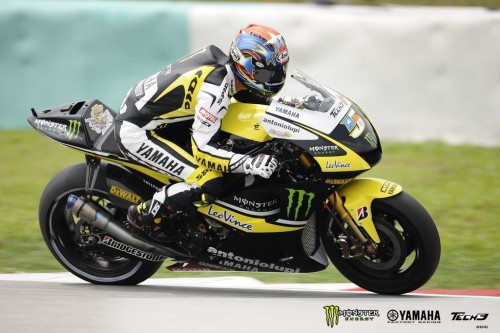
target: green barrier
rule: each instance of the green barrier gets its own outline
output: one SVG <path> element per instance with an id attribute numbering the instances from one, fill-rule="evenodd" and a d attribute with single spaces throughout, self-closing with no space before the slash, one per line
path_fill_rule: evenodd
<path id="1" fill-rule="evenodd" d="M 188 16 L 189 4 L 183 3 L 133 2 L 58 2 L 50 1 L 19 2 L 0 1 L 0 129 L 24 128 L 29 126 L 25 120 L 31 107 L 38 109 L 73 101 L 98 98 L 117 111 L 128 90 L 139 81 L 189 52 Z"/>

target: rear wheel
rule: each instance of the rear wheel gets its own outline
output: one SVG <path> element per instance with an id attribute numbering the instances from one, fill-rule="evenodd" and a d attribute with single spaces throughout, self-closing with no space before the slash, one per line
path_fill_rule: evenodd
<path id="1" fill-rule="evenodd" d="M 440 241 L 438 232 L 433 220 L 424 208 L 415 199 L 405 192 L 403 192 L 393 197 L 374 200 L 372 204 L 372 215 L 374 223 L 381 240 L 375 255 L 362 257 L 357 259 L 343 259 L 340 247 L 333 239 L 340 232 L 334 228 L 323 235 L 326 250 L 330 259 L 339 271 L 352 282 L 365 289 L 382 294 L 403 294 L 417 289 L 426 283 L 433 275 L 438 265 L 440 257 Z"/>
<path id="2" fill-rule="evenodd" d="M 85 180 L 86 164 L 78 164 L 62 171 L 50 181 L 42 195 L 39 210 L 39 221 L 42 234 L 47 245 L 54 256 L 66 269 L 75 275 L 89 282 L 98 284 L 133 285 L 144 281 L 153 275 L 161 266 L 162 262 L 147 262 L 118 256 L 101 251 L 87 251 L 76 243 L 74 231 L 74 225 L 68 222 L 66 204 L 68 196 L 72 194 L 78 196 L 85 195 Z M 97 204 L 103 207 L 111 205 L 105 185 L 97 182 L 93 194 L 92 200 Z"/>

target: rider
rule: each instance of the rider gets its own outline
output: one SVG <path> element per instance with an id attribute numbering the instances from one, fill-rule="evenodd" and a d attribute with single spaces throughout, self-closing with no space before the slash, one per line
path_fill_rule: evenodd
<path id="1" fill-rule="evenodd" d="M 129 92 L 120 109 L 120 114 L 115 118 L 116 138 L 123 153 L 129 158 L 182 182 L 163 187 L 155 193 L 152 199 L 138 205 L 132 205 L 128 211 L 128 221 L 136 227 L 148 225 L 168 206 L 187 212 L 195 212 L 194 203 L 207 203 L 208 198 L 218 196 L 222 190 L 221 180 L 223 173 L 242 173 L 269 178 L 278 166 L 277 160 L 270 155 L 260 154 L 254 157 L 235 153 L 219 148 L 218 139 L 222 119 L 225 115 L 232 97 L 239 101 L 266 104 L 281 90 L 285 82 L 288 59 L 288 51 L 283 37 L 275 29 L 261 25 L 251 24 L 239 31 L 230 47 L 229 57 L 216 46 L 210 46 L 192 53 L 138 83 Z M 178 138 L 189 132 L 186 124 L 192 128 L 190 147 L 185 148 Z"/>

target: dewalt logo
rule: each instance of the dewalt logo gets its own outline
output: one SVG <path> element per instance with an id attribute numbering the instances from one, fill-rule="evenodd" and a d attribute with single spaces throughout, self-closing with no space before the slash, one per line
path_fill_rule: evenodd
<path id="1" fill-rule="evenodd" d="M 332 327 L 339 324 L 339 306 L 331 305 L 330 305 L 322 307 L 325 309 L 326 320 L 327 326 Z"/>
<path id="2" fill-rule="evenodd" d="M 311 208 L 312 201 L 315 195 L 311 192 L 307 192 L 303 190 L 299 190 L 288 188 L 285 189 L 289 192 L 288 198 L 287 215 L 288 218 L 292 218 L 297 221 L 299 217 L 299 213 L 302 207 L 307 207 L 305 213 L 300 217 L 304 218 L 307 216 Z"/>
<path id="3" fill-rule="evenodd" d="M 142 200 L 141 197 L 135 194 L 120 188 L 113 185 L 112 185 L 109 191 L 109 193 L 113 195 L 123 199 L 130 202 L 137 204 Z"/>
<path id="4" fill-rule="evenodd" d="M 71 120 L 70 119 L 68 128 L 66 132 L 66 137 L 70 140 L 75 139 L 79 135 L 81 127 L 81 122 L 78 120 Z"/>

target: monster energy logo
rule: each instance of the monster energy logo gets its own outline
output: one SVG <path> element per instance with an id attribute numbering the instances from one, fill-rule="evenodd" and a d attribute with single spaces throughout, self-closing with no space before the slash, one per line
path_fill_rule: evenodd
<path id="1" fill-rule="evenodd" d="M 312 201 L 315 195 L 311 192 L 307 192 L 303 190 L 298 190 L 294 189 L 286 188 L 289 192 L 288 200 L 287 213 L 287 217 L 290 218 L 291 216 L 291 211 L 294 204 L 294 198 L 296 193 L 298 196 L 297 202 L 295 206 L 294 213 L 294 220 L 298 220 L 299 211 L 302 206 L 305 197 L 307 196 L 307 209 L 304 216 L 307 216 L 310 210 Z"/>
<path id="2" fill-rule="evenodd" d="M 79 120 L 70 120 L 69 123 L 69 128 L 66 133 L 66 137 L 70 140 L 74 139 L 79 135 L 80 131 L 81 124 Z"/>
<path id="3" fill-rule="evenodd" d="M 338 325 L 339 319 L 339 306 L 330 305 L 328 306 L 324 306 L 326 316 L 326 320 L 327 326 L 332 327 L 336 325 Z"/>

